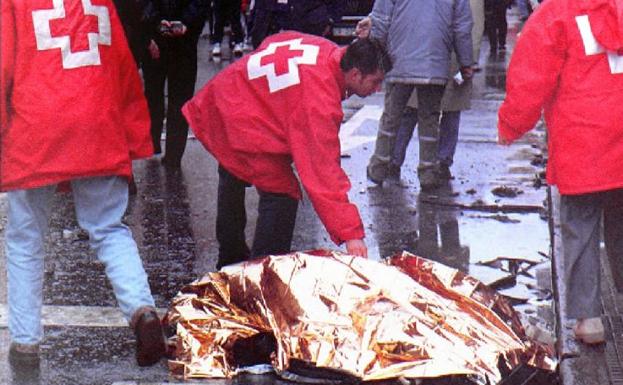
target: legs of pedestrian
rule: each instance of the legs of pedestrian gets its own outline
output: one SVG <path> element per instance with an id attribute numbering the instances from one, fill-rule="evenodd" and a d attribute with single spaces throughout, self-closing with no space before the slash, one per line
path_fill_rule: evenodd
<path id="1" fill-rule="evenodd" d="M 508 9 L 504 6 L 500 6 L 498 10 L 498 14 L 496 15 L 497 19 L 496 26 L 497 24 L 497 29 L 498 49 L 504 51 L 506 48 L 506 41 L 508 25 L 506 15 Z"/>
<path id="2" fill-rule="evenodd" d="M 197 58 L 196 45 L 189 47 L 181 44 L 173 50 L 176 63 L 167 74 L 168 80 L 168 95 L 165 154 L 162 160 L 162 164 L 170 169 L 179 169 L 186 146 L 188 134 L 188 124 L 181 111 L 184 104 L 193 96 L 195 86 L 197 71 Z"/>
<path id="3" fill-rule="evenodd" d="M 445 87 L 442 85 L 417 85 L 418 111 L 419 162 L 418 167 L 418 175 L 421 187 L 423 191 L 434 189 L 439 186 L 438 172 L 439 168 L 438 155 L 439 123 L 440 105 Z"/>
<path id="4" fill-rule="evenodd" d="M 615 286 L 619 292 L 623 292 L 623 188 L 607 192 L 604 204 L 604 240 L 607 253 L 610 263 L 612 275 L 614 280 Z"/>
<path id="5" fill-rule="evenodd" d="M 439 131 L 439 142 L 438 157 L 440 166 L 439 175 L 441 179 L 451 179 L 450 167 L 453 163 L 453 159 L 456 149 L 458 139 L 461 111 L 443 111 L 440 122 Z"/>
<path id="6" fill-rule="evenodd" d="M 396 134 L 396 138 L 389 168 L 389 176 L 392 178 L 400 179 L 400 171 L 405 159 L 408 146 L 412 138 L 418 119 L 416 108 L 406 107 L 401 118 L 401 122 L 398 130 Z"/>
<path id="7" fill-rule="evenodd" d="M 296 220 L 298 201 L 291 197 L 284 194 L 270 193 L 258 190 L 260 197 L 258 208 L 258 215 L 253 245 L 251 253 L 252 258 L 256 258 L 268 255 L 277 255 L 291 252 L 291 243 Z"/>
<path id="8" fill-rule="evenodd" d="M 403 113 L 415 85 L 411 84 L 395 83 L 388 83 L 385 97 L 384 110 L 382 115 L 375 145 L 375 149 L 367 167 L 367 175 L 370 180 L 375 183 L 380 184 L 388 177 L 389 171 L 389 166 L 391 159 L 397 132 L 400 126 Z"/>
<path id="9" fill-rule="evenodd" d="M 219 253 L 217 265 L 217 269 L 229 264 L 237 263 L 248 259 L 250 253 L 246 242 L 245 229 L 247 222 L 245 204 L 245 195 L 246 189 L 250 185 L 234 176 L 219 165 L 219 180 L 217 202 L 216 237 L 219 244 Z"/>
<path id="10" fill-rule="evenodd" d="M 48 220 L 50 212 L 49 201 L 56 187 L 55 185 L 32 189 L 11 191 L 7 193 L 8 203 L 8 220 L 5 239 L 7 261 L 9 321 L 9 330 L 12 342 L 11 359 L 17 361 L 29 359 L 34 362 L 38 361 L 39 344 L 43 338 L 43 330 L 41 322 L 42 297 L 44 266 L 44 238 L 48 228 Z"/>
<path id="11" fill-rule="evenodd" d="M 104 264 L 106 274 L 112 286 L 116 298 L 122 312 L 134 330 L 137 341 L 136 358 L 139 366 L 148 366 L 157 363 L 165 354 L 164 336 L 151 293 L 146 272 L 143 267 L 136 244 L 128 227 L 122 223 L 122 218 L 127 208 L 128 198 L 128 189 L 126 179 L 116 176 L 78 179 L 71 181 L 77 219 L 80 226 L 89 233 L 89 244 L 95 251 L 99 260 Z"/>
<path id="12" fill-rule="evenodd" d="M 159 59 L 145 58 L 143 65 L 143 73 L 145 93 L 149 109 L 151 124 L 151 135 L 155 154 L 161 154 L 161 137 L 163 129 L 164 111 L 165 106 L 164 97 L 164 90 L 166 78 L 166 70 L 163 62 Z"/>
<path id="13" fill-rule="evenodd" d="M 564 269 L 564 282 L 567 292 L 567 312 L 570 318 L 578 319 L 575 330 L 576 338 L 587 343 L 598 343 L 604 341 L 604 330 L 600 319 L 601 313 L 600 290 L 601 275 L 600 252 L 599 248 L 601 216 L 602 210 L 600 193 L 578 195 L 561 195 L 560 216 Z"/>

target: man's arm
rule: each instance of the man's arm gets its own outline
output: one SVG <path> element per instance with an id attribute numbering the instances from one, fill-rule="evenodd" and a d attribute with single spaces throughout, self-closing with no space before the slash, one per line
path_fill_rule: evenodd
<path id="1" fill-rule="evenodd" d="M 473 53 L 472 31 L 473 25 L 472 13 L 470 7 L 469 0 L 456 0 L 454 8 L 454 19 L 452 24 L 453 28 L 454 48 L 460 68 L 470 68 L 474 62 Z"/>
<path id="2" fill-rule="evenodd" d="M 348 192 L 351 186 L 348 178 L 340 165 L 340 144 L 338 134 L 343 115 L 340 102 L 341 97 L 335 88 L 320 81 L 314 82 L 313 98 L 302 98 L 290 116 L 288 127 L 288 139 L 293 160 L 304 188 L 309 196 L 314 207 L 332 239 L 337 245 L 347 242 L 348 252 L 364 256 L 367 252 L 363 243 L 364 229 L 357 207 L 349 201 Z M 307 86 L 306 91 L 313 90 Z"/>
<path id="3" fill-rule="evenodd" d="M 387 45 L 387 36 L 396 0 L 376 0 L 374 3 L 373 9 L 369 16 L 371 21 L 371 31 L 370 33 L 372 37 L 380 40 L 383 44 Z"/>
<path id="4" fill-rule="evenodd" d="M 563 21 L 557 16 L 563 13 L 556 9 L 556 3 L 544 2 L 541 11 L 533 14 L 525 25 L 515 47 L 507 73 L 507 94 L 498 114 L 498 143 L 503 144 L 509 144 L 533 128 L 541 116 L 543 109 L 556 90 L 566 55 L 566 42 Z"/>
<path id="5" fill-rule="evenodd" d="M 200 33 L 204 23 L 209 7 L 209 0 L 192 0 L 188 5 L 183 11 L 182 21 L 187 28 L 195 30 L 195 33 Z"/>

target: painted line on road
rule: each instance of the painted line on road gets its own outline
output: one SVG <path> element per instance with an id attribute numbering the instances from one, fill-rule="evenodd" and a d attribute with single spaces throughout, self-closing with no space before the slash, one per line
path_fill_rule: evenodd
<path id="1" fill-rule="evenodd" d="M 42 310 L 42 322 L 44 326 L 62 326 L 85 327 L 127 327 L 128 323 L 121 312 L 118 307 L 86 306 L 57 306 L 45 305 Z M 8 306 L 5 304 L 0 304 L 0 328 L 4 328 L 8 327 Z M 161 317 L 166 311 L 166 309 L 157 309 Z"/>
<path id="2" fill-rule="evenodd" d="M 339 135 L 341 143 L 341 148 L 342 152 L 347 152 L 366 143 L 374 142 L 376 139 L 376 133 L 373 135 L 364 136 L 355 134 L 356 130 L 364 124 L 364 122 L 370 120 L 379 121 L 383 111 L 383 107 L 374 105 L 365 105 L 359 110 L 346 122 L 341 126 Z"/>

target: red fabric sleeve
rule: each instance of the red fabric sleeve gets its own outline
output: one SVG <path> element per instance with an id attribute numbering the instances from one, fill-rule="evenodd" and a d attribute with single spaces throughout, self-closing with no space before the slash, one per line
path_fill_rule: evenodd
<path id="1" fill-rule="evenodd" d="M 533 128 L 540 117 L 543 109 L 557 89 L 560 72 L 564 62 L 566 42 L 563 21 L 558 17 L 562 11 L 555 8 L 557 3 L 544 2 L 529 19 L 522 31 L 515 48 L 508 68 L 506 85 L 507 91 L 505 99 L 498 113 L 498 132 L 500 137 L 507 140 L 514 141 Z"/>
<path id="2" fill-rule="evenodd" d="M 14 65 L 16 45 L 15 39 L 16 27 L 14 21 L 14 12 L 11 0 L 0 1 L 1 12 L 0 13 L 0 95 L 0 127 L 3 131 L 7 126 L 9 118 L 9 113 L 8 108 L 14 69 Z"/>
<path id="3" fill-rule="evenodd" d="M 340 144 L 338 134 L 343 115 L 338 92 L 330 89 L 330 85 L 311 81 L 315 88 L 327 88 L 310 91 L 290 117 L 288 137 L 294 162 L 302 183 L 315 209 L 333 241 L 338 245 L 350 239 L 363 239 L 364 235 L 363 225 L 357 207 L 349 202 L 348 195 L 351 186 L 348 178 L 340 164 Z"/>

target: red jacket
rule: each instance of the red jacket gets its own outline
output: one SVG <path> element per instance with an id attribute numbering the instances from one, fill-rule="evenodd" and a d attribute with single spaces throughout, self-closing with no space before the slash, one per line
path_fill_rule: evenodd
<path id="1" fill-rule="evenodd" d="M 149 117 L 138 73 L 111 0 L 67 0 L 63 1 L 43 0 L 2 0 L 1 4 L 0 59 L 0 190 L 33 188 L 81 177 L 111 175 L 131 176 L 131 158 L 150 156 L 153 152 L 149 131 Z"/>
<path id="2" fill-rule="evenodd" d="M 325 39 L 296 32 L 285 32 L 270 37 L 254 52 L 231 65 L 217 75 L 190 101 L 183 107 L 183 112 L 197 137 L 216 158 L 223 167 L 241 179 L 265 191 L 286 194 L 300 200 L 301 191 L 292 167 L 293 162 L 299 177 L 315 208 L 333 240 L 338 244 L 346 240 L 363 238 L 364 232 L 357 208 L 348 199 L 349 181 L 340 164 L 340 145 L 338 133 L 343 116 L 341 101 L 345 94 L 344 77 L 339 65 L 344 50 Z M 293 58 L 288 68 L 288 57 Z"/>
<path id="3" fill-rule="evenodd" d="M 549 183 L 557 185 L 561 194 L 581 194 L 623 187 L 623 55 L 623 29 L 623 3 L 619 0 L 546 0 L 531 16 L 518 39 L 508 70 L 506 98 L 499 112 L 499 134 L 502 139 L 514 140 L 530 130 L 539 119 L 543 109 L 548 133 L 549 158 L 547 175 Z"/>

